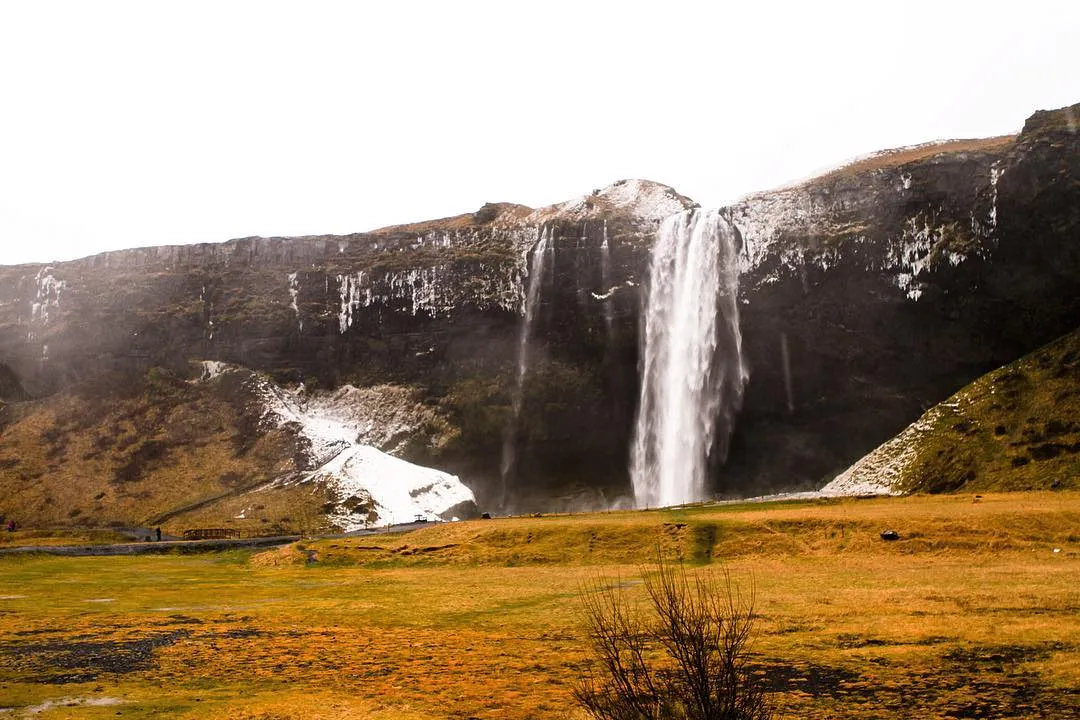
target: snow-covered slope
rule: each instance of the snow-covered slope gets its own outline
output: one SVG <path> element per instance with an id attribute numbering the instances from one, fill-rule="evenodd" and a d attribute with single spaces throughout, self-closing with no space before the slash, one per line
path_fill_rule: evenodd
<path id="1" fill-rule="evenodd" d="M 303 482 L 321 482 L 335 488 L 342 500 L 331 514 L 333 522 L 347 531 L 373 524 L 395 524 L 419 519 L 432 520 L 444 519 L 443 515 L 457 506 L 474 502 L 474 495 L 457 477 L 436 469 L 419 466 L 394 457 L 368 445 L 355 444 L 348 446 L 326 463 L 305 477 Z"/>
<path id="2" fill-rule="evenodd" d="M 408 389 L 389 386 L 362 389 L 347 385 L 329 393 L 307 392 L 304 387 L 286 389 L 252 372 L 246 386 L 260 402 L 262 423 L 275 427 L 289 427 L 296 432 L 307 460 L 307 471 L 278 480 L 280 484 L 309 483 L 324 487 L 337 502 L 329 514 L 334 524 L 348 531 L 371 525 L 410 522 L 420 518 L 428 520 L 449 519 L 447 513 L 475 504 L 474 494 L 456 476 L 431 468 L 415 465 L 390 454 L 418 425 L 423 415 L 408 398 Z M 223 373 L 248 371 L 221 363 L 205 361 L 203 378 L 211 379 Z"/>

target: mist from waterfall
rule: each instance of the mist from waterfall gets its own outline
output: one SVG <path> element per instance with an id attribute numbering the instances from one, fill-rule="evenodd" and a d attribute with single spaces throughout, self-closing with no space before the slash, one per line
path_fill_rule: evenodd
<path id="1" fill-rule="evenodd" d="M 524 307 L 524 318 L 519 331 L 516 380 L 512 397 L 512 411 L 510 421 L 504 430 L 504 434 L 500 469 L 501 481 L 501 495 L 500 506 L 505 508 L 508 480 L 514 469 L 516 457 L 516 438 L 524 395 L 524 383 L 528 372 L 529 362 L 529 343 L 535 319 L 548 254 L 552 247 L 552 233 L 550 227 L 542 227 L 528 264 L 528 281 Z"/>
<path id="2" fill-rule="evenodd" d="M 738 236 L 734 226 L 719 212 L 694 209 L 668 218 L 661 227 L 653 249 L 643 313 L 640 357 L 641 389 L 631 457 L 631 473 L 637 507 L 662 507 L 704 500 L 709 456 L 720 462 L 726 460 L 729 439 L 749 374 L 743 357 L 738 308 Z"/>

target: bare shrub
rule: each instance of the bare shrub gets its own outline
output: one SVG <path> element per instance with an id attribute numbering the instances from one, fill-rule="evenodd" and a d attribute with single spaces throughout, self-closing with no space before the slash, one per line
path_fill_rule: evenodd
<path id="1" fill-rule="evenodd" d="M 643 569 L 644 583 L 652 611 L 647 614 L 634 608 L 621 587 L 595 583 L 582 592 L 582 602 L 595 667 L 574 687 L 575 698 L 590 716 L 601 720 L 768 720 L 773 715 L 759 679 L 751 674 L 748 665 L 755 618 L 753 590 L 743 595 L 725 570 L 721 578 L 692 576 L 682 564 L 664 563 L 660 556 L 654 567 Z"/>

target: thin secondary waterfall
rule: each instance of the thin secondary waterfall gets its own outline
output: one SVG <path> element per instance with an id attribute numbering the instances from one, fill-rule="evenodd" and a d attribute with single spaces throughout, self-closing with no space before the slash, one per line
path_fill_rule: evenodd
<path id="1" fill-rule="evenodd" d="M 613 342 L 614 330 L 614 313 L 611 263 L 607 221 L 603 220 L 602 243 L 600 247 L 601 255 L 601 275 L 603 294 L 603 309 L 606 332 L 609 345 Z"/>
<path id="2" fill-rule="evenodd" d="M 670 217 L 662 224 L 652 255 L 643 320 L 641 348 L 641 390 L 630 467 L 638 507 L 672 506 L 705 499 L 707 458 L 714 452 L 720 462 L 726 459 L 727 445 L 748 375 L 743 356 L 738 307 L 738 235 L 731 223 L 716 210 L 692 210 Z"/>
<path id="3" fill-rule="evenodd" d="M 501 465 L 501 505 L 505 508 L 506 500 L 507 481 L 513 470 L 516 458 L 516 438 L 524 392 L 524 383 L 527 375 L 529 363 L 529 343 L 535 319 L 548 253 L 551 248 L 552 236 L 550 227 L 542 227 L 528 266 L 528 281 L 524 309 L 524 318 L 519 333 L 516 381 L 512 398 L 512 412 L 511 419 L 504 431 Z"/>

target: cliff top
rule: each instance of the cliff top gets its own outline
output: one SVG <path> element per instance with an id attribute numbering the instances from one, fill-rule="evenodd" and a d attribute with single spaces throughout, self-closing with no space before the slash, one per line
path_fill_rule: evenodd
<path id="1" fill-rule="evenodd" d="M 697 205 L 692 200 L 680 194 L 669 186 L 653 181 L 641 179 L 623 179 L 588 194 L 567 201 L 536 209 L 513 203 L 487 203 L 476 212 L 440 219 L 386 227 L 371 231 L 375 235 L 410 233 L 420 235 L 433 231 L 465 230 L 484 225 L 539 225 L 547 222 L 597 220 L 617 215 L 633 217 L 648 221 L 656 221 Z"/>
<path id="2" fill-rule="evenodd" d="M 384 227 L 371 231 L 371 235 L 412 234 L 421 235 L 434 231 L 442 231 L 465 230 L 495 222 L 502 224 L 515 224 L 533 212 L 532 208 L 520 204 L 500 202 L 501 203 L 486 203 L 476 212 L 443 218 Z"/>
<path id="3" fill-rule="evenodd" d="M 639 179 L 624 179 L 616 182 L 604 188 L 595 190 L 591 194 L 534 211 L 526 220 L 537 224 L 559 220 L 575 221 L 605 218 L 612 215 L 628 215 L 650 221 L 659 221 L 671 215 L 696 206 L 692 200 L 680 194 L 669 186 L 654 181 Z"/>
<path id="4" fill-rule="evenodd" d="M 1018 134 L 981 138 L 939 140 L 875 152 L 855 158 L 839 166 L 804 179 L 773 189 L 749 193 L 743 200 L 770 194 L 779 191 L 827 184 L 880 170 L 890 169 L 943 156 L 970 153 L 990 153 L 1003 152 L 1018 141 L 1048 133 L 1067 131 L 1075 133 L 1080 131 L 1080 103 L 1053 110 L 1041 110 L 1034 113 L 1026 120 L 1023 130 Z"/>
<path id="5" fill-rule="evenodd" d="M 396 236 L 422 236 L 432 232 L 461 232 L 483 227 L 509 228 L 540 225 L 547 222 L 622 219 L 650 222 L 656 222 L 672 214 L 696 206 L 694 202 L 668 186 L 657 182 L 639 179 L 619 180 L 606 187 L 568 201 L 537 209 L 514 203 L 486 203 L 477 211 L 449 217 L 380 228 L 368 232 L 333 235 L 276 236 L 270 237 L 253 236 L 232 239 L 218 243 L 201 243 L 189 245 L 164 245 L 108 251 L 90 257 L 107 257 L 132 253 L 156 257 L 174 250 L 198 254 L 244 243 L 264 244 L 285 241 L 299 242 L 358 241 Z M 27 263 L 25 269 L 82 262 L 88 257 L 55 263 Z"/>
<path id="6" fill-rule="evenodd" d="M 580 197 L 538 209 L 515 203 L 487 203 L 475 212 L 437 219 L 384 227 L 367 232 L 342 235 L 318 235 L 265 238 L 271 240 L 317 241 L 359 239 L 365 236 L 424 235 L 430 232 L 447 232 L 468 230 L 484 226 L 509 226 L 538 225 L 548 222 L 598 220 L 620 216 L 655 222 L 676 213 L 697 206 L 695 202 L 665 184 L 641 179 L 624 179 Z M 875 152 L 810 178 L 784 186 L 747 194 L 745 200 L 782 191 L 817 186 L 855 178 L 863 174 L 962 153 L 1002 153 L 1018 141 L 1050 134 L 1080 131 L 1080 103 L 1054 110 L 1036 112 L 1028 118 L 1020 134 L 978 139 L 958 139 L 937 141 Z M 199 243 L 200 246 L 223 245 L 245 241 L 262 241 L 261 237 L 234 238 L 220 243 Z M 169 246 L 137 248 L 152 253 Z M 27 263 L 26 267 L 41 267 L 52 263 Z M 121 250 L 105 252 L 98 255 L 131 252 Z"/>
<path id="7" fill-rule="evenodd" d="M 1049 111 L 1038 111 L 1028 118 L 1020 135 L 1023 138 L 1049 131 L 1068 131 L 1074 133 L 1080 132 L 1080 102 L 1073 105 Z"/>
<path id="8" fill-rule="evenodd" d="M 1004 135 L 988 138 L 955 139 L 935 141 L 875 152 L 855 159 L 848 163 L 810 179 L 806 183 L 828 182 L 839 178 L 886 168 L 893 168 L 941 155 L 992 151 L 1003 149 L 1016 140 L 1016 135 Z"/>

